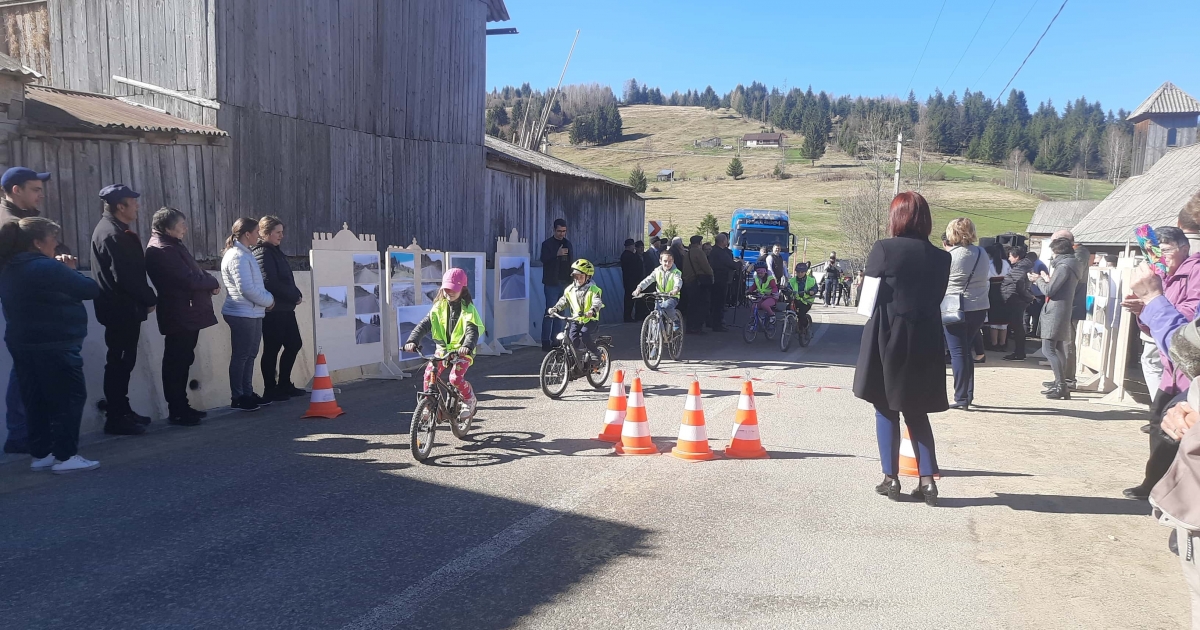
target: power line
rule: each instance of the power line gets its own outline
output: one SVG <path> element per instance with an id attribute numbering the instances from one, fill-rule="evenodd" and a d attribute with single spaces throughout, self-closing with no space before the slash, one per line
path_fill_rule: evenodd
<path id="1" fill-rule="evenodd" d="M 971 85 L 968 89 L 978 84 L 983 78 L 1006 48 L 1020 28 L 1038 4 L 1039 0 L 1034 0 L 1030 7 L 1022 19 L 1014 29 L 1007 40 L 1001 47 L 997 53 L 978 78 Z"/>
<path id="2" fill-rule="evenodd" d="M 905 92 L 911 91 L 913 81 L 915 77 L 934 34 L 942 12 L 946 4 L 946 0 L 943 0 L 943 2 L 934 23 L 926 43 L 920 56 L 918 62 L 910 79 L 909 85 Z"/>
<path id="3" fill-rule="evenodd" d="M 944 85 L 949 88 L 950 84 L 950 80 L 966 55 L 985 22 L 997 0 L 993 0 L 992 2 L 976 30 L 959 59 L 956 63 L 946 81 Z"/>
<path id="4" fill-rule="evenodd" d="M 936 203 L 928 202 L 930 206 L 936 207 L 952 211 L 958 213 L 985 218 L 997 221 L 1013 223 L 1021 225 L 1028 225 L 1029 221 L 1021 221 L 992 216 L 968 211 Z"/>
<path id="5" fill-rule="evenodd" d="M 1032 55 L 1042 40 L 1048 32 L 1066 5 L 1069 0 L 1065 0 L 1062 4 L 1032 48 L 1013 75 L 999 93 L 996 102 L 996 106 L 998 106 L 1005 90 L 1007 90 L 1026 63 Z"/>

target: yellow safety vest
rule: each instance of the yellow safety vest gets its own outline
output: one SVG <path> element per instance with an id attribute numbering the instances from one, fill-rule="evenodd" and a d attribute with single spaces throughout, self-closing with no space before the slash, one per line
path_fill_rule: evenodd
<path id="1" fill-rule="evenodd" d="M 800 289 L 797 280 L 794 276 L 789 278 L 789 284 L 792 290 L 795 294 L 798 301 L 803 304 L 812 304 L 815 300 L 815 296 L 808 293 L 808 291 L 816 287 L 816 282 L 812 275 L 805 275 L 805 285 L 803 290 Z"/>
<path id="2" fill-rule="evenodd" d="M 594 297 L 602 294 L 601 288 L 592 283 L 587 290 L 585 300 L 582 306 L 579 302 L 578 294 L 573 285 L 567 288 L 564 294 L 568 302 L 572 309 L 572 316 L 579 319 L 580 323 L 584 323 L 596 320 L 596 317 L 584 317 L 583 313 L 589 313 L 593 310 Z"/>
<path id="3" fill-rule="evenodd" d="M 682 283 L 682 275 L 680 271 L 676 266 L 668 272 L 659 267 L 654 270 L 654 279 L 657 286 L 658 292 L 674 295 L 678 295 L 680 287 Z"/>
<path id="4" fill-rule="evenodd" d="M 766 295 L 770 294 L 770 276 L 765 281 L 761 281 L 756 272 L 753 276 L 754 281 L 757 292 L 762 295 Z"/>
<path id="5" fill-rule="evenodd" d="M 446 327 L 449 317 L 449 301 L 441 300 L 434 305 L 430 314 L 431 334 L 435 342 L 449 352 L 454 352 L 462 346 L 465 336 L 467 322 L 477 326 L 478 337 L 482 338 L 485 332 L 484 321 L 473 304 L 464 304 L 453 331 L 448 334 Z"/>

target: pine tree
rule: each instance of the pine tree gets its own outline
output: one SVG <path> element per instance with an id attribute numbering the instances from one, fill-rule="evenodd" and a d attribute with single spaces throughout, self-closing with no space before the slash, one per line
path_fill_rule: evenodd
<path id="1" fill-rule="evenodd" d="M 673 220 L 673 216 L 669 216 L 667 225 L 662 232 L 662 237 L 671 240 L 675 238 L 679 235 L 678 227 Z"/>
<path id="2" fill-rule="evenodd" d="M 739 158 L 734 157 L 729 164 L 726 171 L 726 174 L 736 180 L 743 175 L 744 171 L 743 166 Z"/>
<path id="3" fill-rule="evenodd" d="M 802 155 L 807 159 L 814 162 L 822 157 L 826 148 L 826 144 L 821 132 L 811 127 L 805 135 L 801 148 Z"/>
<path id="4" fill-rule="evenodd" d="M 647 189 L 647 178 L 640 164 L 638 164 L 631 172 L 627 183 L 633 188 L 636 193 L 644 193 Z"/>
<path id="5" fill-rule="evenodd" d="M 697 233 L 703 236 L 709 236 L 713 241 L 720 232 L 720 227 L 715 217 L 712 213 L 708 213 L 702 220 L 697 229 Z"/>

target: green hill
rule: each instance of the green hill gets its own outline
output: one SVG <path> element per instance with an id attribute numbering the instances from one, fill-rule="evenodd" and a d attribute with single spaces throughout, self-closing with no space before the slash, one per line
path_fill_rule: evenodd
<path id="1" fill-rule="evenodd" d="M 839 203 L 855 179 L 867 173 L 862 163 L 833 148 L 813 166 L 798 155 L 802 137 L 789 137 L 785 148 L 747 148 L 740 150 L 745 176 L 735 181 L 724 174 L 735 149 L 693 147 L 695 141 L 718 136 L 723 146 L 736 146 L 742 135 L 766 130 L 759 122 L 746 120 L 730 110 L 706 110 L 702 108 L 641 105 L 621 108 L 623 141 L 600 147 L 570 147 L 566 133 L 550 134 L 550 154 L 624 182 L 635 165 L 641 164 L 650 180 L 646 208 L 647 220 L 673 221 L 684 235 L 693 233 L 706 213 L 712 213 L 725 229 L 735 208 L 790 209 L 797 241 L 809 238 L 809 259 L 821 256 L 812 254 L 838 248 L 842 244 L 838 226 Z M 950 219 L 965 215 L 976 222 L 980 235 L 993 235 L 1009 231 L 1022 232 L 1041 198 L 1073 199 L 1076 181 L 1066 177 L 1036 174 L 1033 179 L 1034 195 L 1001 186 L 1005 171 L 1000 167 L 935 156 L 921 166 L 924 173 L 934 172 L 937 180 L 923 183 L 921 192 L 932 202 L 936 236 Z M 1110 183 L 1088 179 L 1084 198 L 1103 198 L 1112 188 Z M 905 161 L 901 189 L 911 188 L 915 179 L 917 164 Z M 662 169 L 674 170 L 677 181 L 657 182 L 654 177 Z M 784 179 L 770 176 L 780 164 L 788 176 Z"/>

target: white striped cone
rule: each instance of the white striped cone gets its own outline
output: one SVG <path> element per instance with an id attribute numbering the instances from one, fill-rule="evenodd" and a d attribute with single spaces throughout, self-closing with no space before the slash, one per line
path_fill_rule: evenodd
<path id="1" fill-rule="evenodd" d="M 735 423 L 731 441 L 725 451 L 727 457 L 748 459 L 769 458 L 768 454 L 761 444 L 755 401 L 753 395 L 753 388 L 750 381 L 744 381 L 735 418 Z"/>
<path id="2" fill-rule="evenodd" d="M 318 417 L 332 419 L 341 415 L 345 412 L 337 405 L 331 380 L 325 358 L 323 353 L 319 353 L 315 364 L 312 391 L 310 401 L 310 406 L 302 418 Z"/>
<path id="3" fill-rule="evenodd" d="M 627 413 L 621 432 L 622 440 L 614 446 L 617 452 L 624 455 L 650 455 L 657 454 L 658 450 L 651 440 L 640 378 L 635 378 L 628 396 Z"/>
<path id="4" fill-rule="evenodd" d="M 596 439 L 602 441 L 616 443 L 621 441 L 622 429 L 627 413 L 627 404 L 623 381 L 624 375 L 623 370 L 617 370 L 610 388 L 610 393 L 604 420 L 604 428 Z"/>
<path id="5" fill-rule="evenodd" d="M 670 453 L 672 456 L 690 461 L 703 461 L 710 460 L 715 457 L 708 443 L 703 405 L 698 381 L 693 381 L 689 388 L 689 392 L 685 404 L 685 411 L 681 422 L 677 444 Z"/>

